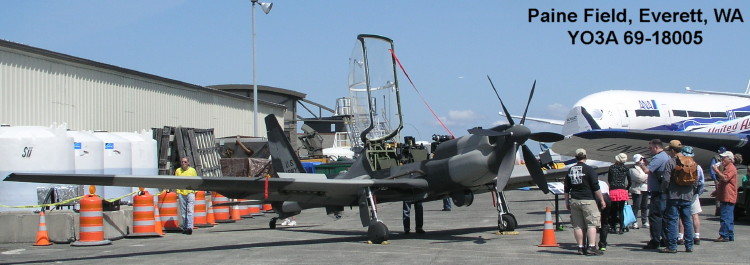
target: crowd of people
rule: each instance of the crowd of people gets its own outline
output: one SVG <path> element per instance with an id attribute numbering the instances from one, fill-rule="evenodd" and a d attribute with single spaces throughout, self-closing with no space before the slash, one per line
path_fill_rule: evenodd
<path id="1" fill-rule="evenodd" d="M 702 167 L 693 160 L 694 153 L 692 146 L 685 146 L 678 140 L 673 140 L 666 144 L 657 138 L 649 142 L 650 160 L 645 159 L 640 153 L 632 156 L 633 167 L 629 168 L 624 164 L 629 161 L 628 154 L 620 153 L 615 157 L 613 165 L 609 167 L 606 181 L 600 181 L 595 170 L 587 164 L 587 152 L 583 149 L 576 150 L 575 155 L 577 163 L 569 168 L 568 173 L 564 181 L 564 198 L 571 215 L 570 220 L 578 249 L 577 254 L 584 255 L 602 255 L 606 251 L 608 234 L 623 234 L 632 229 L 649 229 L 650 240 L 642 249 L 652 249 L 662 253 L 677 253 L 678 245 L 684 245 L 685 253 L 693 252 L 694 246 L 701 244 L 699 215 L 702 211 L 699 198 L 704 191 L 706 178 Z M 715 181 L 716 189 L 710 195 L 717 200 L 717 214 L 720 218 L 720 227 L 718 237 L 714 242 L 727 242 L 734 241 L 734 205 L 737 199 L 738 174 L 735 164 L 741 163 L 742 157 L 731 152 L 722 147 L 714 158 L 709 168 L 711 180 Z M 636 218 L 626 218 L 627 208 L 632 209 L 632 215 Z"/>

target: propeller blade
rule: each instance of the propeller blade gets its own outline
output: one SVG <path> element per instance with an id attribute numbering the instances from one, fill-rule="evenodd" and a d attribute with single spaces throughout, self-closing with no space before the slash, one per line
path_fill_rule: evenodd
<path id="1" fill-rule="evenodd" d="M 536 79 L 533 84 L 525 110 L 521 120 L 520 123 L 522 125 L 524 124 L 528 109 L 534 93 L 536 81 Z"/>
<path id="2" fill-rule="evenodd" d="M 496 180 L 496 186 L 497 190 L 501 191 L 504 189 L 508 182 L 512 173 L 515 164 L 516 156 L 515 158 L 516 152 L 518 147 L 516 143 L 513 143 L 512 148 L 505 148 L 503 157 L 497 173 Z"/>
<path id="3" fill-rule="evenodd" d="M 508 121 L 510 125 L 514 125 L 514 122 L 509 112 L 505 106 L 496 89 L 489 75 L 487 75 L 487 77 L 496 95 L 500 102 L 506 117 L 507 117 Z"/>
<path id="4" fill-rule="evenodd" d="M 522 148 L 522 152 L 526 166 L 533 180 L 537 185 L 545 194 L 549 193 L 549 189 L 547 183 L 546 178 L 540 164 L 534 155 L 528 147 L 525 144 L 521 146 Z"/>
<path id="5" fill-rule="evenodd" d="M 551 132 L 538 132 L 536 133 L 532 133 L 529 138 L 530 139 L 539 142 L 557 142 L 563 140 L 565 137 L 562 135 L 557 133 Z"/>
<path id="6" fill-rule="evenodd" d="M 506 136 L 511 134 L 512 133 L 492 130 L 490 129 L 483 129 L 480 127 L 476 127 L 478 128 L 473 128 L 468 130 L 469 133 L 475 135 L 491 137 L 502 136 Z"/>

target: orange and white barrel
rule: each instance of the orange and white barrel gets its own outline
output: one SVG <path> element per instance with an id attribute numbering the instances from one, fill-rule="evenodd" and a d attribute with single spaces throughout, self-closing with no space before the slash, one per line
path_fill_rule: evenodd
<path id="1" fill-rule="evenodd" d="M 161 236 L 161 234 L 155 232 L 155 221 L 154 212 L 155 214 L 153 195 L 149 194 L 149 192 L 141 188 L 141 192 L 133 197 L 133 221 L 132 232 L 125 237 L 131 238 L 136 237 L 154 237 Z"/>
<path id="2" fill-rule="evenodd" d="M 177 194 L 174 192 L 165 192 L 167 191 L 161 193 L 158 197 L 158 204 L 160 217 L 163 230 L 171 232 L 176 231 L 182 231 L 182 228 L 179 227 L 178 216 Z"/>
<path id="3" fill-rule="evenodd" d="M 207 223 L 207 212 L 206 191 L 198 191 L 195 193 L 194 216 L 194 227 L 211 227 L 214 225 Z"/>
<path id="4" fill-rule="evenodd" d="M 226 206 L 215 206 L 218 204 L 228 203 L 230 199 L 216 192 L 212 192 L 212 198 L 213 208 L 215 220 L 218 223 L 231 223 L 235 221 L 230 218 L 230 207 L 225 205 Z"/>
<path id="5" fill-rule="evenodd" d="M 271 204 L 269 203 L 265 203 L 263 204 L 262 205 L 262 211 L 268 213 L 274 212 L 273 211 L 273 209 Z"/>
<path id="6" fill-rule="evenodd" d="M 250 215 L 255 216 L 259 216 L 264 215 L 261 211 L 261 205 L 259 204 L 251 204 L 253 205 L 249 205 L 249 211 Z"/>
<path id="7" fill-rule="evenodd" d="M 93 185 L 89 187 L 90 194 L 84 196 L 84 198 L 80 200 L 79 223 L 79 240 L 71 243 L 71 246 L 95 246 L 111 244 L 111 241 L 104 239 L 103 214 L 102 203 L 102 199 L 95 194 L 96 189 Z"/>
<path id="8" fill-rule="evenodd" d="M 249 212 L 249 208 L 248 206 L 244 204 L 240 204 L 239 207 L 240 213 L 240 217 L 245 218 L 250 218 L 253 216 L 250 216 Z M 247 201 L 246 199 L 237 199 L 237 201 L 242 202 Z"/>

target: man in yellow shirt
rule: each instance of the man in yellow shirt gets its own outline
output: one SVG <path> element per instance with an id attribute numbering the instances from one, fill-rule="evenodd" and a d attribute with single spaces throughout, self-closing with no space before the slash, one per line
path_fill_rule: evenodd
<path id="1" fill-rule="evenodd" d="M 194 211 L 195 195 L 193 190 L 177 189 L 176 192 L 178 195 L 180 204 L 181 216 L 183 219 L 183 234 L 191 235 L 193 226 Z M 176 169 L 175 172 L 175 176 L 197 176 L 197 172 L 194 168 L 190 167 L 190 163 L 187 157 L 181 157 L 181 167 Z"/>

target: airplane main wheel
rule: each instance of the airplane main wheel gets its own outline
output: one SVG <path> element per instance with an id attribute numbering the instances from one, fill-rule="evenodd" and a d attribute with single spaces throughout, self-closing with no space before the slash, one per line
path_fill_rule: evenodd
<path id="1" fill-rule="evenodd" d="M 517 222 L 515 217 L 513 214 L 507 213 L 508 214 L 503 214 L 501 219 L 498 220 L 498 230 L 501 232 L 510 231 L 514 231 L 517 226 Z"/>
<path id="2" fill-rule="evenodd" d="M 382 222 L 378 221 L 368 227 L 368 240 L 374 244 L 379 244 L 383 242 L 388 240 L 389 231 L 386 225 Z"/>
<path id="3" fill-rule="evenodd" d="M 277 219 L 275 216 L 273 219 L 272 217 L 269 223 L 269 228 L 272 229 L 276 229 L 276 225 Z"/>

